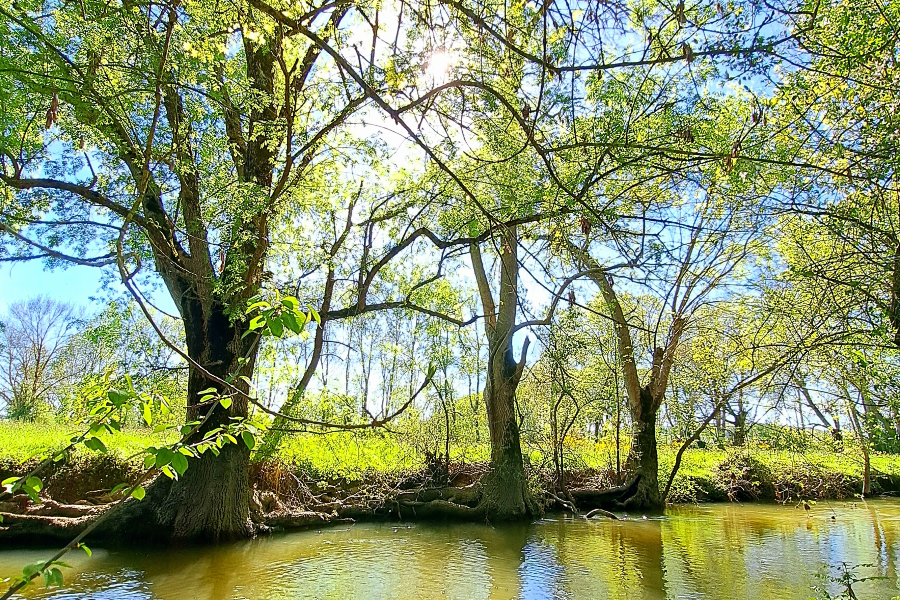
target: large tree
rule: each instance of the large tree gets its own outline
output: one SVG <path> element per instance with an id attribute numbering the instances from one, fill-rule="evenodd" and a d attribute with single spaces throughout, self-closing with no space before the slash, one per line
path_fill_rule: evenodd
<path id="1" fill-rule="evenodd" d="M 294 214 L 323 178 L 344 178 L 326 152 L 341 126 L 366 103 L 363 81 L 344 80 L 324 49 L 331 40 L 344 41 L 340 28 L 352 7 L 345 5 L 294 13 L 292 30 L 262 10 L 240 3 L 220 7 L 206 2 L 111 5 L 90 1 L 76 5 L 31 3 L 0 6 L 0 33 L 7 42 L 0 53 L 4 111 L 0 128 L 3 260 L 40 258 L 96 266 L 115 264 L 123 282 L 139 300 L 149 271 L 160 278 L 179 313 L 184 329 L 184 355 L 189 361 L 187 421 L 205 420 L 197 436 L 250 414 L 246 382 L 254 368 L 260 336 L 251 334 L 244 307 L 274 276 L 267 261 L 276 235 L 287 231 L 280 220 Z M 190 461 L 190 469 L 175 481 L 162 477 L 149 489 L 148 501 L 115 521 L 117 527 L 146 529 L 160 537 L 221 539 L 249 535 L 249 448 L 231 443 L 217 457 L 210 453 Z M 353 220 L 353 203 L 342 215 L 348 227 L 338 227 L 322 261 L 333 260 Z M 317 308 L 329 309 L 335 270 L 329 268 L 318 293 L 308 292 Z M 202 401 L 200 392 L 210 388 L 234 396 L 230 408 Z M 345 154 L 365 154 L 365 143 L 350 139 L 342 149 Z M 354 18 L 366 17 L 371 7 L 360 3 Z M 347 312 L 364 309 L 364 299 Z"/>
<path id="2" fill-rule="evenodd" d="M 189 366 L 187 420 L 205 419 L 198 436 L 249 414 L 252 400 L 245 383 L 253 374 L 259 339 L 244 311 L 248 301 L 269 288 L 287 285 L 318 307 L 325 322 L 381 309 L 429 310 L 415 303 L 414 293 L 441 275 L 441 266 L 405 290 L 395 285 L 370 303 L 375 281 L 392 260 L 426 242 L 438 248 L 472 247 L 492 241 L 502 267 L 496 308 L 480 284 L 492 347 L 487 389 L 498 434 L 491 437 L 513 453 L 499 452 L 494 462 L 513 463 L 515 481 L 524 482 L 517 440 L 509 426 L 518 368 L 510 353 L 517 312 L 517 227 L 556 213 L 600 212 L 585 203 L 585 194 L 612 171 L 647 160 L 647 173 L 669 172 L 671 155 L 696 161 L 735 161 L 741 148 L 684 149 L 692 129 L 667 127 L 662 137 L 654 135 L 652 115 L 697 98 L 684 84 L 723 65 L 741 71 L 759 66 L 791 37 L 766 36 L 780 14 L 755 7 L 653 3 L 636 8 L 606 2 L 585 12 L 567 5 L 446 2 L 422 5 L 358 2 L 311 5 L 253 0 L 222 5 L 201 1 L 112 5 L 90 0 L 73 4 L 28 0 L 0 6 L 0 36 L 11 42 L 0 49 L 0 182 L 0 230 L 3 260 L 46 259 L 94 266 L 115 265 L 122 281 L 138 300 L 149 271 L 159 277 L 181 316 Z M 149 529 L 162 537 L 219 539 L 250 534 L 248 449 L 232 443 L 217 456 L 203 454 L 179 480 L 160 479 L 148 493 L 149 500 L 116 525 Z M 456 167 L 463 157 L 480 151 L 466 142 L 479 115 L 494 119 L 510 132 L 499 156 L 492 150 L 483 159 L 501 165 L 526 150 L 524 164 L 539 168 L 531 183 L 542 187 L 552 206 L 496 204 L 493 185 L 477 185 Z M 445 189 L 433 196 L 418 185 L 384 199 L 384 179 L 352 172 L 347 165 L 370 161 L 377 145 L 368 126 L 395 127 L 410 158 L 427 158 Z M 308 227 L 309 215 L 330 215 L 331 229 L 303 247 L 319 261 L 315 288 L 304 290 L 306 272 L 287 282 L 284 262 L 272 263 L 273 247 Z M 450 196 L 464 203 L 470 218 L 441 237 L 416 221 L 459 206 L 434 200 Z M 347 204 L 316 212 L 297 210 L 337 181 L 358 192 Z M 313 354 L 297 388 L 304 389 L 321 352 L 325 332 L 319 327 Z M 235 397 L 229 408 L 202 402 L 200 392 L 209 388 Z M 623 82 L 654 82 L 633 99 Z M 685 94 L 670 102 L 665 84 Z"/>

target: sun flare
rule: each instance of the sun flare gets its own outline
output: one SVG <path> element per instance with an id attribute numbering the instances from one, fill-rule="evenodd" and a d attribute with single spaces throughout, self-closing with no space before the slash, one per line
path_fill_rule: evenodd
<path id="1" fill-rule="evenodd" d="M 448 73 L 453 64 L 453 57 L 445 49 L 439 49 L 432 53 L 427 63 L 426 73 L 436 78 L 442 78 Z"/>

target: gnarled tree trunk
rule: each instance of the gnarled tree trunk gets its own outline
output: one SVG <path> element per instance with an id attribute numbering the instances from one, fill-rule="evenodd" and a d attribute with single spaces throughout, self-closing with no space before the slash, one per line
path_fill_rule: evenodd
<path id="1" fill-rule="evenodd" d="M 250 450 L 241 440 L 236 444 L 225 444 L 216 455 L 207 450 L 200 458 L 189 458 L 187 470 L 176 481 L 162 474 L 148 487 L 146 496 L 142 501 L 130 500 L 97 529 L 96 535 L 103 537 L 140 534 L 145 539 L 160 541 L 217 541 L 242 538 L 252 535 L 254 529 L 250 519 L 250 486 L 249 467 Z M 252 375 L 257 347 L 255 336 L 241 337 L 246 330 L 246 322 L 231 323 L 224 306 L 185 295 L 180 304 L 185 329 L 188 355 L 209 373 L 224 381 L 235 374 Z M 211 388 L 227 393 L 219 384 L 209 379 L 198 369 L 190 367 L 188 383 L 187 421 L 202 421 L 211 410 L 212 415 L 188 442 L 196 442 L 214 428 L 227 426 L 233 417 L 248 417 L 248 403 L 245 397 L 231 395 L 232 403 L 227 410 L 220 403 L 200 405 L 201 391 Z"/>
<path id="2" fill-rule="evenodd" d="M 657 508 L 663 506 L 658 481 L 659 466 L 656 433 L 656 424 L 659 406 L 655 401 L 649 385 L 640 389 L 639 402 L 632 404 L 632 435 L 631 448 L 625 465 L 631 472 L 631 477 L 637 484 L 631 496 L 625 499 L 623 503 L 626 507 L 643 508 Z"/>
<path id="3" fill-rule="evenodd" d="M 481 504 L 488 515 L 498 519 L 514 519 L 528 516 L 533 512 L 527 488 L 515 403 L 515 394 L 520 373 L 519 366 L 513 358 L 512 349 L 508 347 L 489 362 L 490 366 L 489 378 L 484 394 L 491 447 L 491 469 L 482 483 L 483 494 Z"/>
<path id="4" fill-rule="evenodd" d="M 499 275 L 499 306 L 495 304 L 477 243 L 470 246 L 470 254 L 485 318 L 485 333 L 488 343 L 487 376 L 484 395 L 491 446 L 490 472 L 482 480 L 482 497 L 479 507 L 488 518 L 506 520 L 523 518 L 536 512 L 528 491 L 520 442 L 515 395 L 524 367 L 527 353 L 528 341 L 524 344 L 520 360 L 516 362 L 513 355 L 512 345 L 518 301 L 518 273 L 516 227 L 510 227 L 503 231 Z"/>

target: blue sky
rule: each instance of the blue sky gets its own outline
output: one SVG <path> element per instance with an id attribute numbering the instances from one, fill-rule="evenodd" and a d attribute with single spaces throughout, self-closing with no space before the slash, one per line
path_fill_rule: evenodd
<path id="1" fill-rule="evenodd" d="M 95 268 L 80 266 L 75 266 L 64 269 L 46 270 L 42 261 L 31 261 L 24 263 L 0 263 L 0 312 L 4 312 L 11 302 L 42 294 L 84 306 L 90 305 L 90 296 L 96 296 L 100 287 L 101 270 Z"/>
<path id="2" fill-rule="evenodd" d="M 110 284 L 101 282 L 103 273 L 101 269 L 83 266 L 71 266 L 67 268 L 46 269 L 42 261 L 29 261 L 22 263 L 0 263 L 0 315 L 5 312 L 10 303 L 38 295 L 44 295 L 85 307 L 90 312 L 106 303 L 107 299 L 127 295 L 126 289 L 116 281 Z M 175 307 L 165 289 L 151 290 L 142 288 L 159 308 L 174 313 Z M 98 299 L 93 303 L 91 297 Z"/>

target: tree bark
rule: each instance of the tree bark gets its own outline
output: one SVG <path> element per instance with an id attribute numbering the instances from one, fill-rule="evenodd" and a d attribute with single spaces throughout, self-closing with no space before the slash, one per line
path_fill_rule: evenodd
<path id="1" fill-rule="evenodd" d="M 142 501 L 131 500 L 119 511 L 100 526 L 92 536 L 99 537 L 140 534 L 143 540 L 160 542 L 179 541 L 221 541 L 248 537 L 255 531 L 250 519 L 250 500 L 249 449 L 240 441 L 224 445 L 217 456 L 210 451 L 203 453 L 200 458 L 189 458 L 187 470 L 175 481 L 162 474 L 148 486 L 146 496 Z M 237 374 L 251 375 L 255 364 L 257 346 L 255 336 L 242 337 L 246 324 L 242 322 L 231 323 L 223 305 L 183 297 L 180 304 L 185 329 L 188 355 L 212 374 L 223 380 Z M 215 411 L 189 442 L 197 441 L 214 428 L 227 426 L 233 417 L 248 417 L 248 403 L 245 397 L 232 397 L 231 407 L 226 409 L 219 404 L 200 405 L 201 391 L 219 386 L 192 367 L 189 374 L 187 420 L 203 420 L 209 411 Z"/>
<path id="2" fill-rule="evenodd" d="M 490 472 L 483 479 L 481 504 L 488 516 L 500 520 L 510 520 L 526 517 L 533 512 L 527 489 L 518 423 L 515 408 L 515 394 L 516 386 L 511 377 L 517 366 L 509 349 L 504 355 L 491 377 L 485 393 L 491 448 Z"/>
<path id="3" fill-rule="evenodd" d="M 484 396 L 491 447 L 490 471 L 482 480 L 482 499 L 479 505 L 487 517 L 497 520 L 521 519 L 537 512 L 528 492 L 521 449 L 515 395 L 524 367 L 527 354 L 528 340 L 524 344 L 520 360 L 516 362 L 513 355 L 512 341 L 518 304 L 518 276 L 517 239 L 515 227 L 509 227 L 502 233 L 499 276 L 499 304 L 495 304 L 478 245 L 470 245 L 470 254 L 485 318 L 485 333 L 488 343 L 487 373 Z"/>
<path id="4" fill-rule="evenodd" d="M 632 410 L 633 427 L 632 442 L 626 465 L 637 484 L 633 494 L 624 501 L 624 506 L 631 508 L 659 508 L 663 504 L 659 488 L 658 478 L 659 468 L 656 433 L 656 424 L 659 405 L 655 400 L 649 386 L 640 389 L 639 410 Z"/>

